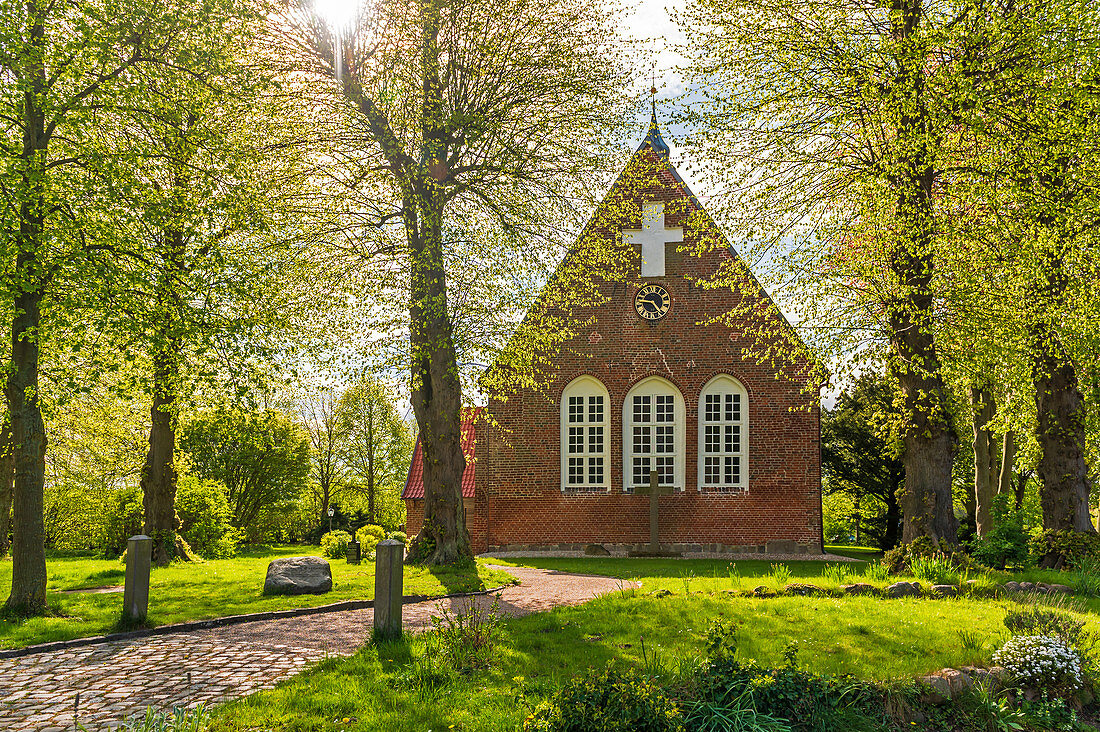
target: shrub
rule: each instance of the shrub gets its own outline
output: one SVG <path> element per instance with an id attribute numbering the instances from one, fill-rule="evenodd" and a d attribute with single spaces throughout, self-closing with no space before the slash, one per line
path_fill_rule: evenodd
<path id="1" fill-rule="evenodd" d="M 524 732 L 579 732 L 591 730 L 605 732 L 677 732 L 683 729 L 682 717 L 676 704 L 652 681 L 633 669 L 621 669 L 613 664 L 600 671 L 591 671 L 586 675 L 572 680 L 556 693 L 550 701 L 537 709 L 524 721 Z"/>
<path id="2" fill-rule="evenodd" d="M 407 533 L 400 531 L 394 531 L 389 533 L 387 536 L 388 539 L 400 541 L 403 544 L 407 545 L 408 541 Z"/>
<path id="3" fill-rule="evenodd" d="M 940 557 L 947 562 L 952 570 L 969 570 L 975 568 L 975 563 L 969 556 L 953 547 L 944 544 L 938 546 L 928 537 L 920 537 L 906 544 L 901 544 L 885 553 L 882 562 L 887 568 L 890 574 L 895 575 L 912 574 L 912 564 L 915 559 Z"/>
<path id="4" fill-rule="evenodd" d="M 888 567 L 881 562 L 868 563 L 863 572 L 863 578 L 870 582 L 885 582 L 889 577 L 890 573 Z"/>
<path id="5" fill-rule="evenodd" d="M 1008 565 L 1019 566 L 1025 564 L 1028 559 L 1028 538 L 1024 531 L 1021 516 L 1009 507 L 1009 494 L 999 494 L 993 498 L 992 511 L 994 526 L 983 538 L 975 539 L 970 546 L 972 556 L 984 565 L 997 569 L 1002 570 Z"/>
<path id="6" fill-rule="evenodd" d="M 431 617 L 434 638 L 439 642 L 441 655 L 452 669 L 463 674 L 487 668 L 491 665 L 491 658 L 501 633 L 501 619 L 498 594 L 489 608 L 483 608 L 475 602 L 464 610 L 452 613 L 440 604 L 440 615 Z"/>
<path id="7" fill-rule="evenodd" d="M 834 564 L 826 566 L 823 573 L 824 578 L 839 585 L 843 585 L 849 582 L 851 574 L 850 568 L 845 564 Z"/>
<path id="8" fill-rule="evenodd" d="M 176 508 L 180 521 L 179 533 L 193 550 L 202 557 L 220 559 L 234 557 L 242 534 L 231 526 L 232 511 L 228 499 L 228 491 L 222 483 L 182 474 L 179 479 L 176 500 Z"/>
<path id="9" fill-rule="evenodd" d="M 958 580 L 958 574 L 948 558 L 941 553 L 925 557 L 915 557 L 910 560 L 910 570 L 917 579 L 934 585 L 941 584 L 956 584 Z"/>
<path id="10" fill-rule="evenodd" d="M 386 532 L 381 526 L 366 524 L 358 529 L 356 533 L 356 537 L 365 550 L 369 547 L 369 551 L 373 552 L 375 545 L 386 538 Z"/>
<path id="11" fill-rule="evenodd" d="M 1079 593 L 1089 596 L 1100 596 L 1100 558 L 1092 557 L 1083 557 L 1076 560 L 1077 577 L 1074 583 Z"/>
<path id="12" fill-rule="evenodd" d="M 1002 666 L 1022 685 L 1042 690 L 1071 691 L 1082 687 L 1081 657 L 1077 652 L 1060 639 L 1050 636 L 1036 635 L 1032 636 L 1015 636 L 1009 639 L 1002 648 L 993 654 L 993 661 Z"/>
<path id="13" fill-rule="evenodd" d="M 340 530 L 336 530 L 323 535 L 321 539 L 321 548 L 323 556 L 330 558 L 341 558 L 345 557 L 352 537 L 348 532 Z"/>
<path id="14" fill-rule="evenodd" d="M 1033 537 L 1030 544 L 1031 552 L 1044 568 L 1068 569 L 1077 567 L 1081 562 L 1090 558 L 1100 559 L 1100 535 L 1067 530 L 1047 530 Z"/>
<path id="15" fill-rule="evenodd" d="M 125 551 L 129 537 L 143 533 L 143 514 L 142 495 L 140 489 L 135 487 L 116 491 L 106 503 L 101 542 L 105 556 L 110 557 L 119 557 Z"/>

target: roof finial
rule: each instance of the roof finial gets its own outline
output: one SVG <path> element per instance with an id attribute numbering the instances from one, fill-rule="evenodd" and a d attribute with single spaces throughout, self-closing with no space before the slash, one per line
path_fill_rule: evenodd
<path id="1" fill-rule="evenodd" d="M 654 78 L 650 91 L 652 96 L 651 99 L 651 120 L 646 138 L 643 142 L 643 146 L 648 144 L 657 155 L 663 158 L 668 158 L 670 151 L 669 147 L 662 137 L 659 128 L 656 115 L 656 101 L 657 89 Z"/>

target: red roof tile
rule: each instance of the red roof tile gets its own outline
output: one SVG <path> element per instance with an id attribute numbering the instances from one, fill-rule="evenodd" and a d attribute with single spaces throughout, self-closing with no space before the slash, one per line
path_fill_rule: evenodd
<path id="1" fill-rule="evenodd" d="M 463 408 L 462 413 L 461 431 L 462 435 L 462 448 L 466 461 L 466 465 L 461 484 L 463 498 L 474 498 L 475 484 L 475 425 L 481 413 L 481 408 Z M 402 499 L 424 499 L 422 445 L 418 435 L 405 487 L 402 493 Z"/>

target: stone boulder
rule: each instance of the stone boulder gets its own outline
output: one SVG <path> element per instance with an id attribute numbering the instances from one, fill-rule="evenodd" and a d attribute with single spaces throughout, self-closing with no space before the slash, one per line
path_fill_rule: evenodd
<path id="1" fill-rule="evenodd" d="M 766 586 L 760 585 L 752 590 L 752 595 L 755 597 L 775 597 L 777 593 Z"/>
<path id="2" fill-rule="evenodd" d="M 610 556 L 610 551 L 605 548 L 603 544 L 587 544 L 584 550 L 584 554 L 587 556 Z"/>
<path id="3" fill-rule="evenodd" d="M 958 596 L 958 588 L 953 585 L 943 584 L 938 584 L 931 587 L 931 593 L 936 596 L 943 597 L 954 597 Z"/>
<path id="4" fill-rule="evenodd" d="M 332 588 L 332 577 L 329 562 L 321 557 L 311 556 L 277 558 L 270 562 L 265 580 L 263 595 L 284 595 L 321 594 L 329 592 Z"/>
<path id="5" fill-rule="evenodd" d="M 1048 591 L 1051 593 L 1064 594 L 1073 594 L 1073 589 L 1067 585 L 1061 584 L 1050 584 L 1048 587 Z"/>
<path id="6" fill-rule="evenodd" d="M 800 583 L 791 583 L 784 588 L 784 592 L 789 595 L 808 596 L 823 595 L 823 590 L 815 585 Z"/>
<path id="7" fill-rule="evenodd" d="M 1002 587 L 1003 590 L 1007 592 L 1020 592 L 1022 589 L 1021 584 L 1014 581 L 1010 581 L 1005 583 Z"/>
<path id="8" fill-rule="evenodd" d="M 885 590 L 886 597 L 896 598 L 916 596 L 920 595 L 921 590 L 919 582 L 907 582 L 901 581 L 888 586 Z"/>
<path id="9" fill-rule="evenodd" d="M 842 589 L 846 594 L 853 595 L 866 595 L 875 594 L 876 588 L 872 585 L 864 583 L 855 583 L 855 584 L 842 585 Z"/>

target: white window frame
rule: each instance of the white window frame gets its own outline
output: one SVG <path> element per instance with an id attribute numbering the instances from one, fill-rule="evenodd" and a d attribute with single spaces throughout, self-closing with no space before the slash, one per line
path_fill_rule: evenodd
<path id="1" fill-rule="evenodd" d="M 708 381 L 699 394 L 698 429 L 697 484 L 699 492 L 718 493 L 738 493 L 747 491 L 749 483 L 749 420 L 750 404 L 747 390 L 741 382 L 727 374 L 719 374 Z M 708 484 L 706 480 L 705 459 L 708 455 L 722 458 L 735 457 L 739 458 L 738 481 L 729 485 L 724 481 L 720 484 Z M 706 452 L 706 429 L 708 425 L 724 428 L 734 426 L 739 428 L 739 450 L 710 453 Z M 708 395 L 739 395 L 740 401 L 739 419 L 728 419 L 724 412 L 718 421 L 708 421 L 706 417 L 706 404 Z"/>
<path id="2" fill-rule="evenodd" d="M 623 452 L 622 469 L 623 491 L 627 493 L 633 493 L 634 426 L 633 402 L 635 396 L 666 397 L 671 396 L 673 400 L 673 420 L 665 424 L 673 427 L 673 477 L 671 487 L 678 491 L 683 491 L 685 486 L 686 442 L 686 411 L 683 396 L 677 387 L 668 380 L 654 376 L 642 380 L 633 386 L 626 396 L 623 403 Z M 645 454 L 639 453 L 640 457 L 657 456 L 654 443 L 654 452 Z M 655 419 L 656 404 L 654 400 L 650 405 Z M 648 473 L 642 484 L 648 485 Z M 653 421 L 649 423 L 656 428 L 659 424 Z M 662 483 L 663 488 L 669 484 Z"/>
<path id="3" fill-rule="evenodd" d="M 563 492 L 574 493 L 606 493 L 610 491 L 611 480 L 610 445 L 610 424 L 611 402 L 608 390 L 598 379 L 586 375 L 574 379 L 563 390 L 560 402 L 560 487 Z M 583 483 L 574 484 L 569 481 L 570 458 L 584 460 Z M 570 398 L 583 398 L 583 422 L 570 422 Z M 570 427 L 583 429 L 581 453 L 570 453 Z M 590 421 L 590 399 L 601 396 L 603 400 L 602 420 L 595 422 Z M 592 459 L 602 459 L 602 481 L 598 484 L 589 482 Z M 593 429 L 598 429 L 602 439 L 602 451 L 592 451 L 590 441 Z"/>

